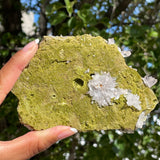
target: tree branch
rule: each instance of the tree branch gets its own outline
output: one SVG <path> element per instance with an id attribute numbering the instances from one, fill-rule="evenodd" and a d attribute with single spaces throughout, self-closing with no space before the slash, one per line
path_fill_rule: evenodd
<path id="1" fill-rule="evenodd" d="M 118 17 L 121 13 L 121 12 L 126 10 L 127 7 L 128 9 L 129 4 L 133 1 L 131 0 L 124 0 L 122 1 L 121 1 L 117 7 L 113 16 L 113 18 L 114 18 Z"/>
<path id="2" fill-rule="evenodd" d="M 122 11 L 125 11 L 128 6 L 132 1 L 133 0 L 125 0 L 121 1 L 119 1 L 117 2 L 116 0 L 114 5 L 109 7 L 108 12 L 104 15 L 110 19 L 116 18 L 120 15 Z"/>

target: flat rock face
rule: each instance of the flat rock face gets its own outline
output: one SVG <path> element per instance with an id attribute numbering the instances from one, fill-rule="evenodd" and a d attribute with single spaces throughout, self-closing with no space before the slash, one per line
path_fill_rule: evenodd
<path id="1" fill-rule="evenodd" d="M 40 44 L 38 51 L 35 56 L 31 61 L 28 68 L 25 69 L 14 87 L 12 91 L 19 99 L 18 111 L 21 123 L 35 130 L 47 129 L 48 128 L 59 125 L 67 125 L 75 128 L 80 131 L 117 129 L 132 130 L 136 128 L 142 127 L 148 113 L 150 113 L 154 108 L 157 103 L 157 99 L 151 89 L 146 86 L 138 73 L 133 69 L 127 66 L 123 57 L 115 44 L 108 44 L 102 37 L 93 37 L 89 35 L 85 35 L 81 36 L 55 37 L 46 36 Z"/>

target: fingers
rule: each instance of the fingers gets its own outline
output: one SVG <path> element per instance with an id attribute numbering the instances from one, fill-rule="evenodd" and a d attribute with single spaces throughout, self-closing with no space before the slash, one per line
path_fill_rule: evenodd
<path id="1" fill-rule="evenodd" d="M 58 126 L 46 130 L 38 131 L 34 131 L 30 132 L 25 135 L 18 138 L 14 140 L 6 142 L 0 142 L 0 154 L 1 160 L 7 160 L 11 159 L 18 160 L 24 160 L 28 159 L 42 151 L 47 149 L 49 147 L 54 143 L 59 140 L 61 140 L 74 134 L 78 131 L 77 130 L 73 128 L 71 128 L 67 126 Z"/>
<path id="2" fill-rule="evenodd" d="M 14 55 L 12 57 L 4 66 L 0 71 L 0 104 L 1 104 L 6 96 L 12 88 L 16 81 L 20 75 L 23 69 L 27 66 L 29 62 L 36 52 L 38 48 L 38 39 L 34 41 L 33 41 L 28 44 L 21 50 Z"/>

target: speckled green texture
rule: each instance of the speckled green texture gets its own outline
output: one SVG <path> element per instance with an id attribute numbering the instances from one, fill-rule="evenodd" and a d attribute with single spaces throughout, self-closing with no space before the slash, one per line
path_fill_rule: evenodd
<path id="1" fill-rule="evenodd" d="M 44 129 L 59 125 L 67 125 L 75 128 L 81 131 L 96 130 L 121 129 L 134 130 L 139 116 L 144 110 L 147 115 L 153 109 L 157 103 L 157 99 L 152 90 L 145 86 L 139 74 L 133 69 L 127 66 L 124 59 L 118 50 L 116 45 L 109 45 L 102 37 L 93 37 L 89 35 L 82 35 L 84 36 L 54 37 L 46 36 L 40 44 L 38 51 L 35 56 L 31 61 L 28 68 L 25 69 L 16 84 L 12 91 L 17 96 L 19 100 L 18 112 L 22 123 L 36 130 Z M 127 89 L 131 90 L 133 94 L 137 94 L 140 98 L 142 110 L 139 111 L 132 107 L 127 106 L 126 100 L 122 94 L 118 100 L 114 100 L 111 106 L 100 107 L 95 103 L 91 104 L 91 98 L 88 94 L 88 82 L 92 77 L 90 76 L 96 72 L 102 72 L 110 72 L 111 76 L 116 78 L 119 88 Z"/>

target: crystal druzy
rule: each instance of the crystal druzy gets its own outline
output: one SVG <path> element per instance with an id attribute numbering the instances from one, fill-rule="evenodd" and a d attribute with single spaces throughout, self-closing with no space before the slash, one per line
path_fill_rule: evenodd
<path id="1" fill-rule="evenodd" d="M 18 110 L 20 121 L 26 126 L 35 130 L 47 129 L 48 128 L 59 125 L 67 125 L 75 128 L 80 131 L 116 129 L 129 130 L 133 130 L 136 128 L 141 128 L 148 115 L 154 108 L 157 103 L 157 99 L 152 90 L 146 85 L 149 79 L 153 81 L 152 78 L 141 78 L 137 71 L 127 66 L 123 57 L 130 55 L 130 52 L 122 51 L 115 45 L 113 39 L 107 41 L 100 37 L 93 37 L 89 35 L 83 35 L 81 36 L 54 37 L 48 36 L 44 37 L 35 56 L 31 61 L 29 65 L 23 72 L 12 91 L 19 98 Z"/>

